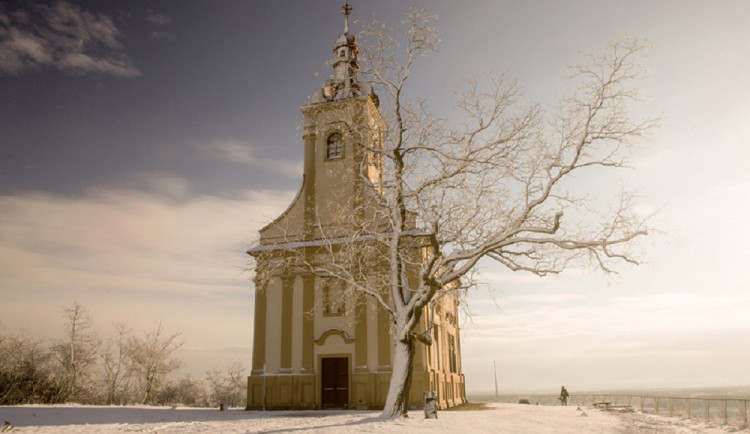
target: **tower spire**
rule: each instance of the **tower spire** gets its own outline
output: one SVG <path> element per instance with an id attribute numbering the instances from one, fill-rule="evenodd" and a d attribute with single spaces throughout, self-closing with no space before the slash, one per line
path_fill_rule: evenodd
<path id="1" fill-rule="evenodd" d="M 345 0 L 345 4 L 341 9 L 341 13 L 345 15 L 345 20 L 344 33 L 349 33 L 349 15 L 350 15 L 352 11 L 352 7 L 349 5 L 348 0 Z"/>
<path id="2" fill-rule="evenodd" d="M 314 104 L 336 100 L 366 96 L 370 96 L 377 107 L 378 99 L 369 83 L 358 81 L 357 74 L 360 68 L 357 58 L 359 51 L 355 36 L 349 33 L 349 16 L 353 10 L 349 4 L 349 0 L 345 0 L 345 3 L 340 12 L 345 16 L 344 31 L 337 39 L 334 45 L 333 52 L 334 56 L 330 63 L 333 67 L 333 75 L 310 98 L 310 103 Z"/>

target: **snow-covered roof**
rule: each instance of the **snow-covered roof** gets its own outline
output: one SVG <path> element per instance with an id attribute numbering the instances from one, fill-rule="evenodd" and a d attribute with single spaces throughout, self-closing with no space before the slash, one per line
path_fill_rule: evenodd
<path id="1" fill-rule="evenodd" d="M 274 244 L 257 245 L 249 249 L 247 253 L 252 255 L 256 253 L 280 250 L 289 250 L 307 247 L 318 247 L 334 245 L 357 243 L 376 240 L 385 240 L 393 237 L 393 232 L 383 233 L 349 237 L 327 238 L 322 239 L 298 241 Z M 418 236 L 426 236 L 426 233 L 418 230 L 410 230 L 402 232 L 402 235 L 415 237 Z"/>

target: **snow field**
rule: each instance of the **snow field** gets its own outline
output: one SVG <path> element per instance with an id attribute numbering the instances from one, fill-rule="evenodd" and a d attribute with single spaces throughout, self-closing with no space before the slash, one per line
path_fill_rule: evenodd
<path id="1" fill-rule="evenodd" d="M 439 419 L 424 419 L 422 411 L 412 411 L 408 419 L 381 419 L 377 411 L 296 411 L 252 412 L 236 409 L 221 412 L 217 409 L 85 406 L 24 406 L 0 407 L 0 422 L 7 420 L 14 425 L 13 433 L 216 433 L 306 433 L 310 432 L 341 433 L 430 433 L 440 432 L 475 433 L 582 434 L 631 433 L 716 433 L 737 432 L 750 433 L 747 429 L 706 425 L 700 422 L 640 414 L 616 414 L 588 408 L 581 411 L 575 407 L 541 406 L 492 403 L 489 410 L 453 411 L 439 411 Z"/>

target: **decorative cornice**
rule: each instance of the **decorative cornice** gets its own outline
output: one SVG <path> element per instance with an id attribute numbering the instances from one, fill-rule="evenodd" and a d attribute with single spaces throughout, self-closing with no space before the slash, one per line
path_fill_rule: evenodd
<path id="1" fill-rule="evenodd" d="M 354 338 L 350 337 L 346 332 L 340 329 L 335 328 L 331 328 L 322 333 L 320 337 L 313 342 L 318 345 L 323 345 L 328 337 L 333 335 L 337 335 L 341 337 L 346 344 L 350 344 L 354 342 Z"/>

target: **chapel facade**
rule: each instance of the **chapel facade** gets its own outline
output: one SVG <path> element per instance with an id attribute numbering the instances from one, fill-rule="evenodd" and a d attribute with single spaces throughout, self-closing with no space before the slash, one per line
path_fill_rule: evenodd
<path id="1" fill-rule="evenodd" d="M 313 409 L 336 408 L 383 409 L 391 375 L 393 345 L 390 316 L 373 298 L 362 295 L 345 297 L 347 283 L 315 270 L 314 264 L 323 264 L 339 255 L 361 248 L 363 257 L 379 252 L 367 240 L 352 242 L 351 232 L 364 225 L 360 222 L 377 222 L 377 210 L 371 206 L 382 192 L 382 139 L 386 127 L 378 109 L 379 101 L 371 85 L 358 80 L 357 41 L 349 31 L 348 17 L 351 9 L 347 3 L 342 10 L 345 16 L 344 32 L 336 40 L 333 50 L 333 74 L 301 109 L 304 117 L 304 170 L 302 184 L 296 197 L 284 213 L 261 230 L 258 244 L 247 252 L 256 259 L 255 301 L 252 370 L 248 380 L 247 409 Z M 457 297 L 445 296 L 435 302 L 429 315 L 422 315 L 420 333 L 431 327 L 432 346 L 416 343 L 409 407 L 421 407 L 423 391 L 436 391 L 438 407 L 445 408 L 466 402 L 461 364 Z M 363 274 L 382 272 L 383 267 L 376 258 L 356 265 Z M 347 239 L 347 246 L 336 246 L 337 239 Z M 419 245 L 414 247 L 415 261 L 419 258 Z M 299 258 L 304 258 L 307 268 L 298 266 Z M 410 216 L 415 228 L 417 216 Z"/>

